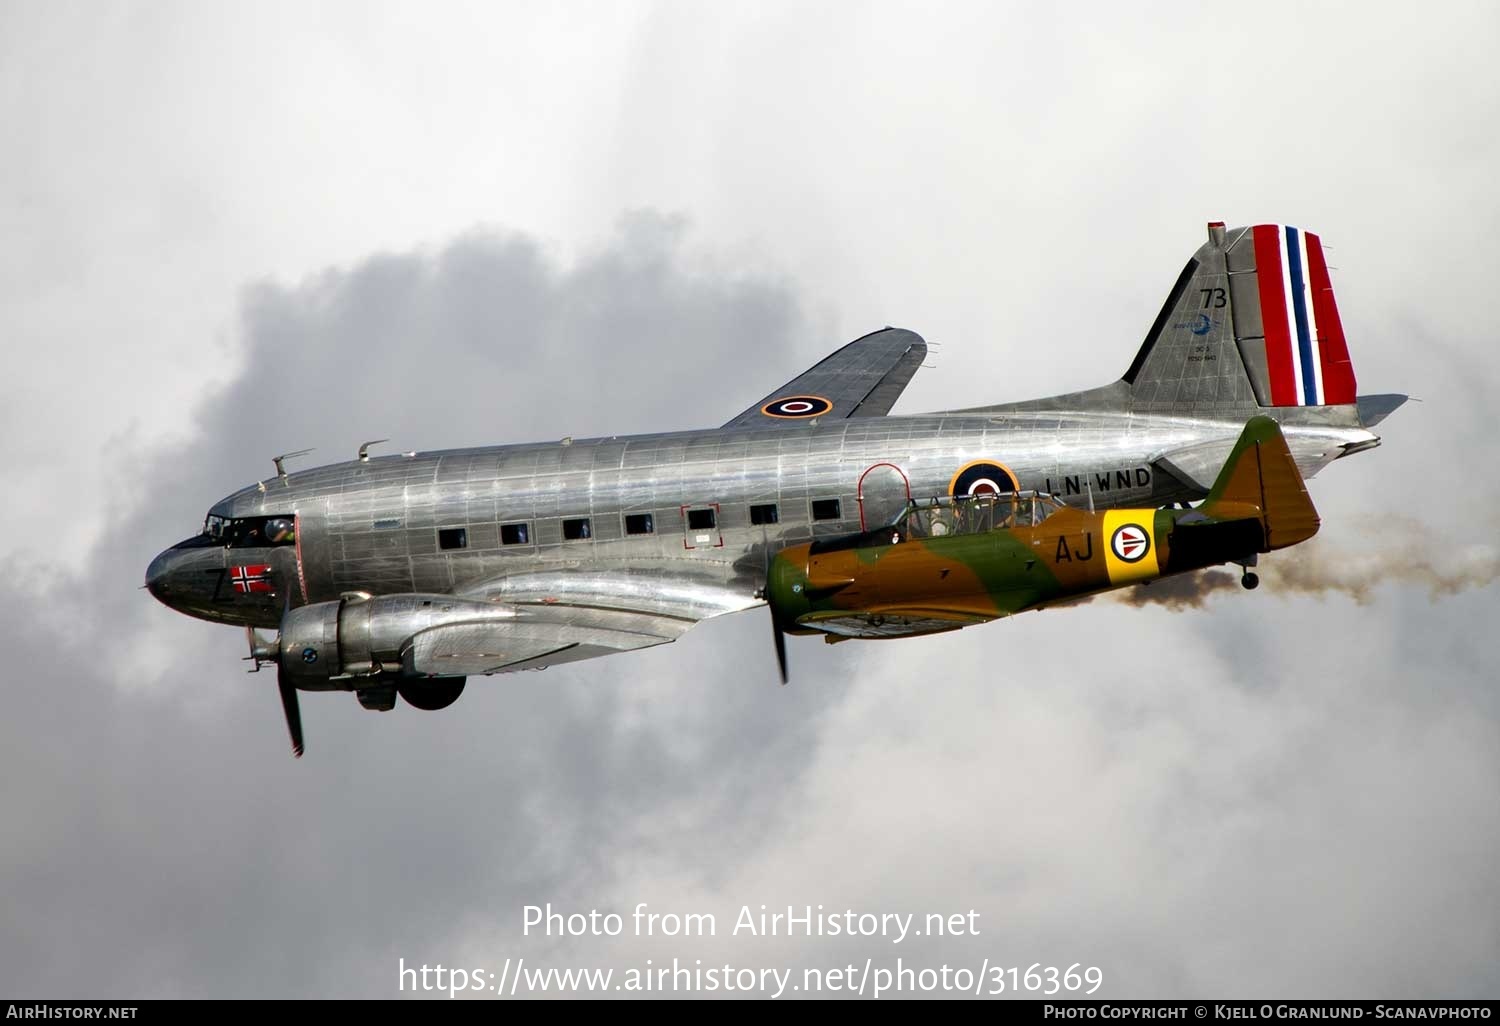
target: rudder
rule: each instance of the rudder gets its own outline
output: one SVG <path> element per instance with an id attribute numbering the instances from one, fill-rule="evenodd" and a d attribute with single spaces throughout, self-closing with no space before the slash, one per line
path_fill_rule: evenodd
<path id="1" fill-rule="evenodd" d="M 1319 235 L 1285 225 L 1258 225 L 1250 229 L 1250 245 L 1241 240 L 1229 253 L 1229 270 L 1237 339 L 1262 407 L 1341 405 L 1356 402 L 1355 379 Z"/>

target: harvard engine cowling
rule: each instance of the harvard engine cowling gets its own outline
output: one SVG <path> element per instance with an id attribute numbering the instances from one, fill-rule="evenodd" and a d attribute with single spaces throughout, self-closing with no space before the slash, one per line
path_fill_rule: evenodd
<path id="1" fill-rule="evenodd" d="M 508 608 L 425 593 L 374 597 L 356 595 L 288 610 L 283 618 L 275 656 L 299 690 L 354 690 L 367 687 L 373 676 L 396 682 L 441 678 L 461 683 L 464 675 L 445 674 L 433 668 L 413 664 L 414 638 L 426 630 L 454 625 L 504 621 L 513 615 Z"/>

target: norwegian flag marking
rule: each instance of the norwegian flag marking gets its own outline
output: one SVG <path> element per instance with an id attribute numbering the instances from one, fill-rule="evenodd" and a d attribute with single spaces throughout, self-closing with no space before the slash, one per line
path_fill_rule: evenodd
<path id="1" fill-rule="evenodd" d="M 268 594 L 274 591 L 269 577 L 271 569 L 271 565 L 247 565 L 230 568 L 230 579 L 235 592 L 243 594 Z"/>

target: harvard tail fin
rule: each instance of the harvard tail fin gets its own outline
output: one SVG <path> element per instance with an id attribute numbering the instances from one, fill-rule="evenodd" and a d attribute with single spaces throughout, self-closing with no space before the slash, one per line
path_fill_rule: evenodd
<path id="1" fill-rule="evenodd" d="M 1248 422 L 1198 512 L 1215 521 L 1254 519 L 1261 523 L 1263 543 L 1257 551 L 1268 551 L 1288 547 L 1310 538 L 1319 530 L 1320 518 L 1279 426 L 1268 416 L 1257 416 Z"/>

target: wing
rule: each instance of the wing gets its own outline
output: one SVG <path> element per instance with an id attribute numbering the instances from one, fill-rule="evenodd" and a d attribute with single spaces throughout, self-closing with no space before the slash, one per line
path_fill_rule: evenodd
<path id="1" fill-rule="evenodd" d="M 711 581 L 697 581 L 662 572 L 625 570 L 602 572 L 558 570 L 507 576 L 465 591 L 461 598 L 493 604 L 496 616 L 434 627 L 414 635 L 403 655 L 408 673 L 453 676 L 486 674 L 533 669 L 672 642 L 702 619 L 758 605 L 754 597 Z"/>
<path id="2" fill-rule="evenodd" d="M 799 627 L 823 632 L 833 637 L 824 640 L 861 639 L 888 639 L 946 632 L 985 622 L 984 618 L 970 617 L 924 610 L 912 610 L 889 615 L 875 615 L 866 613 L 846 612 L 801 618 L 798 622 Z"/>
<path id="3" fill-rule="evenodd" d="M 538 668 L 671 642 L 679 632 L 664 631 L 649 619 L 621 614 L 601 614 L 563 619 L 553 615 L 530 616 L 526 610 L 519 610 L 514 618 L 437 626 L 414 635 L 403 655 L 404 668 L 409 674 L 440 677 L 482 675 Z"/>
<path id="4" fill-rule="evenodd" d="M 765 427 L 803 423 L 816 418 L 876 417 L 888 413 L 927 355 L 926 341 L 912 331 L 888 327 L 854 340 L 723 425 L 727 428 L 756 426 Z"/>
<path id="5" fill-rule="evenodd" d="M 980 615 L 969 610 L 935 607 L 906 607 L 884 606 L 868 611 L 844 610 L 819 612 L 799 617 L 796 622 L 798 628 L 820 631 L 833 636 L 830 640 L 853 638 L 880 639 L 916 636 L 951 631 L 991 621 L 1034 604 L 1040 597 L 1036 590 L 1026 589 L 1002 593 L 1004 597 L 996 602 L 996 612 L 992 615 Z"/>

